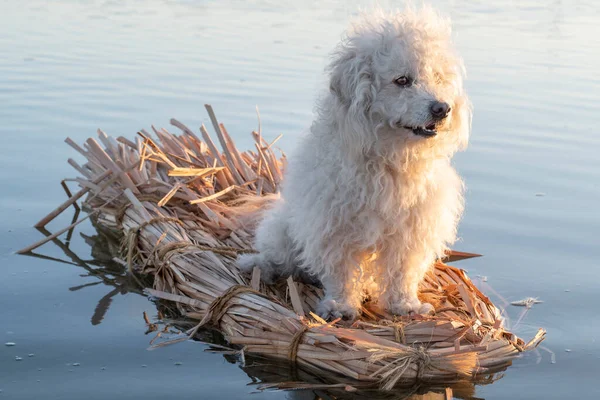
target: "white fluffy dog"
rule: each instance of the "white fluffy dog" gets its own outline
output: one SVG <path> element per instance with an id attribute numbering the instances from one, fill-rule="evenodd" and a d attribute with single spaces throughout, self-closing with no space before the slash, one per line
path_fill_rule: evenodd
<path id="1" fill-rule="evenodd" d="M 246 270 L 259 266 L 266 281 L 300 272 L 319 278 L 326 294 L 317 311 L 323 317 L 356 318 L 367 293 L 393 314 L 433 312 L 433 306 L 418 300 L 418 287 L 426 272 L 455 240 L 457 224 L 463 210 L 463 184 L 450 162 L 452 155 L 467 145 L 471 118 L 470 104 L 462 86 L 464 67 L 451 46 L 449 21 L 428 8 L 392 14 L 380 12 L 362 17 L 353 24 L 334 53 L 329 68 L 329 90 L 317 105 L 317 115 L 310 131 L 289 163 L 280 197 L 265 214 L 257 229 L 255 245 L 260 254 L 242 257 L 239 265 Z"/>

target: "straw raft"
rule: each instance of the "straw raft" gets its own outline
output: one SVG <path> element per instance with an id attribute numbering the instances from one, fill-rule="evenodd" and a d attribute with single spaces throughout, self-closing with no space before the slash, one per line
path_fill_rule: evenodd
<path id="1" fill-rule="evenodd" d="M 115 139 L 98 130 L 98 140 L 90 138 L 81 147 L 69 139 L 65 141 L 88 160 L 82 165 L 69 158 L 69 162 L 82 176 L 76 179 L 82 189 L 36 226 L 42 226 L 84 195 L 95 224 L 123 234 L 122 256 L 135 276 L 152 276 L 153 286 L 146 290 L 148 295 L 174 303 L 181 315 L 198 323 L 187 335 L 194 336 L 200 328 L 214 328 L 221 332 L 229 343 L 242 349 L 243 353 L 288 359 L 296 365 L 332 372 L 385 389 L 418 381 L 449 381 L 468 380 L 506 368 L 518 354 L 536 347 L 545 337 L 543 329 L 527 343 L 503 328 L 501 313 L 471 282 L 463 270 L 438 262 L 421 285 L 420 297 L 436 306 L 436 316 L 393 317 L 369 303 L 364 305 L 362 317 L 352 324 L 341 321 L 324 321 L 312 312 L 323 294 L 321 289 L 289 279 L 270 286 L 261 283 L 258 269 L 250 276 L 243 275 L 235 264 L 239 253 L 252 252 L 252 225 L 240 222 L 260 209 L 261 201 L 239 204 L 240 196 L 263 196 L 276 193 L 285 167 L 285 154 L 278 159 L 271 143 L 266 143 L 260 132 L 252 132 L 256 148 L 240 153 L 223 125 L 218 122 L 211 107 L 206 105 L 221 151 L 203 124 L 200 128 L 201 138 L 180 122 L 172 119 L 170 123 L 182 131 L 178 135 L 153 127 L 154 136 L 142 129 L 135 141 L 122 137 Z"/>

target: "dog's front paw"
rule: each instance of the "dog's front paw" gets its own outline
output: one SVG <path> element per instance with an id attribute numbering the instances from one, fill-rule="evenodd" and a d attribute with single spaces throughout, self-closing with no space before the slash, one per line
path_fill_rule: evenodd
<path id="1" fill-rule="evenodd" d="M 334 319 L 341 318 L 352 321 L 356 319 L 360 313 L 360 309 L 346 302 L 341 301 L 337 301 L 333 299 L 328 299 L 326 298 L 321 301 L 317 307 L 317 314 L 325 320 L 330 319 Z"/>
<path id="2" fill-rule="evenodd" d="M 419 314 L 424 315 L 431 315 L 435 313 L 435 309 L 431 304 L 427 303 L 421 303 L 418 299 L 410 300 L 407 299 L 396 303 L 390 306 L 389 310 L 392 314 L 397 315 L 407 315 L 411 313 Z"/>

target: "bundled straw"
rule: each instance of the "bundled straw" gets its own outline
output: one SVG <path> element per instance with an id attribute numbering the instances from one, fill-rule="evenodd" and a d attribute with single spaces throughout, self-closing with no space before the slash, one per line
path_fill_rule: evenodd
<path id="1" fill-rule="evenodd" d="M 252 251 L 252 223 L 245 223 L 266 202 L 261 200 L 239 204 L 239 198 L 251 196 L 261 199 L 277 193 L 286 157 L 277 158 L 271 144 L 264 141 L 260 132 L 253 132 L 255 150 L 240 153 L 223 125 L 218 123 L 211 107 L 206 105 L 222 151 L 218 149 L 204 124 L 200 129 L 202 139 L 177 120 L 170 122 L 183 132 L 179 135 L 153 128 L 156 139 L 143 130 L 134 142 L 122 137 L 115 140 L 98 130 L 99 142 L 89 138 L 81 148 L 68 138 L 68 143 L 88 160 L 83 166 L 69 160 L 82 176 L 76 180 L 83 189 L 37 225 L 42 226 L 83 195 L 89 194 L 85 203 L 92 211 L 95 224 L 123 233 L 123 254 L 132 273 L 153 277 L 153 287 L 146 290 L 151 297 L 174 302 L 181 315 L 200 322 L 188 333 L 191 337 L 201 328 L 214 328 L 222 332 L 228 342 L 241 347 L 245 353 L 288 359 L 302 366 L 335 372 L 358 381 L 371 382 L 384 389 L 421 380 L 450 381 L 469 379 L 505 368 L 515 356 L 538 345 L 545 338 L 543 329 L 527 343 L 504 329 L 499 310 L 471 282 L 464 271 L 438 262 L 422 284 L 420 297 L 436 306 L 436 315 L 432 317 L 413 316 L 396 318 L 370 304 L 365 304 L 362 317 L 350 326 L 342 321 L 326 322 L 311 312 L 323 294 L 321 288 L 289 280 L 268 286 L 261 283 L 258 268 L 251 277 L 242 274 L 235 263 L 239 254 Z"/>

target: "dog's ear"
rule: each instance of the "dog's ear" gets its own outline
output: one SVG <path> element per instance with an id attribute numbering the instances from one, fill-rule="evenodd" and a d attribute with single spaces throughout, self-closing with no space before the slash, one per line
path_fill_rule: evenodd
<path id="1" fill-rule="evenodd" d="M 330 90 L 338 99 L 343 104 L 349 108 L 354 108 L 354 111 L 368 111 L 373 99 L 373 77 L 370 57 L 359 54 L 355 49 L 341 48 L 337 53 L 329 67 L 330 71 Z"/>

